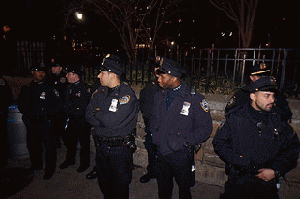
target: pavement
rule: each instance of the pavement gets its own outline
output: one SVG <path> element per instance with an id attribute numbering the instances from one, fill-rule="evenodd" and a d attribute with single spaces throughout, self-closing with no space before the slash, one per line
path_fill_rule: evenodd
<path id="1" fill-rule="evenodd" d="M 18 159 L 14 158 L 9 160 L 8 166 L 1 172 L 0 185 L 0 199 L 28 199 L 79 199 L 87 199 L 104 198 L 100 190 L 96 179 L 90 180 L 86 179 L 85 175 L 91 171 L 93 166 L 83 173 L 77 173 L 78 164 L 62 170 L 57 167 L 56 172 L 52 178 L 48 180 L 43 180 L 44 171 L 38 171 L 33 174 L 27 173 L 26 172 L 30 165 L 30 161 L 27 159 Z M 132 182 L 130 186 L 130 199 L 153 199 L 158 198 L 157 193 L 157 184 L 155 179 L 153 179 L 148 183 L 143 184 L 139 182 L 139 178 L 146 173 L 146 169 L 135 165 Z M 295 199 L 300 198 L 300 166 L 299 166 L 287 175 L 290 186 L 283 181 L 281 187 L 279 194 L 281 199 Z M 197 182 L 196 185 L 191 189 L 193 198 L 196 199 L 215 199 L 219 198 L 219 194 L 224 191 L 224 187 Z M 66 152 L 66 148 L 63 145 L 62 148 L 58 149 L 57 165 L 61 164 L 64 160 Z M 174 181 L 173 198 L 178 199 L 178 187 Z"/>

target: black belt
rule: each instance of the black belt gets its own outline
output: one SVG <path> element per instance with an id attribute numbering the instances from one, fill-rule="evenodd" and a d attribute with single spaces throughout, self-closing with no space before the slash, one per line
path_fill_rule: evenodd
<path id="1" fill-rule="evenodd" d="M 94 135 L 94 139 L 96 143 L 96 146 L 100 146 L 100 145 L 104 144 L 110 147 L 119 147 L 124 145 L 124 138 L 117 137 L 107 138 L 96 135 Z"/>

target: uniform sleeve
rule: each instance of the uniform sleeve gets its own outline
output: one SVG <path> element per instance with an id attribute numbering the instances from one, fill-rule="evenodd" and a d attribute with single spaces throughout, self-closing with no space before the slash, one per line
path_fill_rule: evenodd
<path id="1" fill-rule="evenodd" d="M 244 89 L 241 89 L 235 93 L 228 101 L 225 108 L 225 113 L 226 115 L 229 111 L 234 109 L 235 108 L 240 107 L 244 105 L 248 102 L 250 101 L 249 93 Z"/>
<path id="2" fill-rule="evenodd" d="M 94 113 L 95 107 L 96 109 L 95 103 L 97 100 L 96 95 L 95 98 L 91 99 L 87 107 L 86 108 L 85 119 L 86 117 L 87 122 L 88 122 L 93 126 L 99 126 L 100 124 L 100 122 L 95 118 Z"/>
<path id="3" fill-rule="evenodd" d="M 222 121 L 222 122 L 217 131 L 214 137 L 213 142 L 214 150 L 215 152 L 220 158 L 222 160 L 227 164 L 230 164 L 240 168 L 244 168 L 250 165 L 250 160 L 248 160 L 236 153 L 233 149 L 232 133 L 231 128 L 230 122 L 228 122 L 228 117 L 226 120 Z"/>
<path id="4" fill-rule="evenodd" d="M 297 166 L 297 162 L 299 154 L 300 149 L 300 145 L 298 137 L 296 133 L 289 124 L 285 123 L 284 130 L 282 138 L 282 142 L 278 153 L 271 168 L 275 171 L 279 172 L 279 174 L 284 178 L 285 174 Z"/>
<path id="5" fill-rule="evenodd" d="M 30 110 L 31 104 L 31 100 L 30 92 L 31 94 L 30 87 L 26 85 L 22 88 L 19 96 L 17 100 L 17 103 L 19 111 L 24 115 L 28 117 L 28 119 L 32 118 L 34 116 L 30 113 L 33 112 Z"/>
<path id="6" fill-rule="evenodd" d="M 202 143 L 204 142 L 210 137 L 212 130 L 212 120 L 207 100 L 203 97 L 199 97 L 194 103 L 195 104 L 194 109 L 195 107 L 194 114 L 193 128 L 194 130 L 194 139 L 189 141 L 192 144 Z"/>
<path id="7" fill-rule="evenodd" d="M 135 95 L 136 94 L 131 93 L 133 94 L 127 95 L 131 97 L 129 97 L 129 101 L 125 103 L 122 103 L 118 102 L 118 106 L 116 111 L 102 110 L 96 112 L 95 114 L 95 118 L 99 121 L 100 125 L 102 125 L 105 127 L 113 129 L 120 129 L 124 127 L 131 121 L 135 119 L 139 109 L 138 108 L 138 101 Z"/>

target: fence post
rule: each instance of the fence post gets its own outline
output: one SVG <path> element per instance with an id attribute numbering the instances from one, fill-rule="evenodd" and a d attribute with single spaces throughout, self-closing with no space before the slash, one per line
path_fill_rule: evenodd
<path id="1" fill-rule="evenodd" d="M 233 84 L 235 82 L 236 68 L 237 68 L 236 65 L 237 59 L 238 49 L 236 49 L 235 52 L 234 65 L 233 78 Z"/>
<path id="2" fill-rule="evenodd" d="M 282 62 L 282 71 L 280 85 L 280 90 L 283 88 L 285 80 L 286 63 L 286 59 L 288 51 L 287 49 L 284 49 L 284 58 Z"/>
<path id="3" fill-rule="evenodd" d="M 245 66 L 246 54 L 244 54 L 243 62 L 242 73 L 241 86 L 243 86 L 244 82 L 244 78 Z"/>
<path id="4" fill-rule="evenodd" d="M 208 93 L 209 89 L 210 72 L 210 66 L 211 62 L 210 64 L 211 58 L 211 49 L 208 49 L 208 54 L 207 65 L 207 69 L 206 80 L 205 93 Z"/>

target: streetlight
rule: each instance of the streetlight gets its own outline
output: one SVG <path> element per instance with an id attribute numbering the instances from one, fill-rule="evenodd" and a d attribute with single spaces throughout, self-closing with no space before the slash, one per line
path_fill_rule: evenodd
<path id="1" fill-rule="evenodd" d="M 77 19 L 81 20 L 83 16 L 82 13 L 77 12 L 75 13 L 77 18 Z"/>

